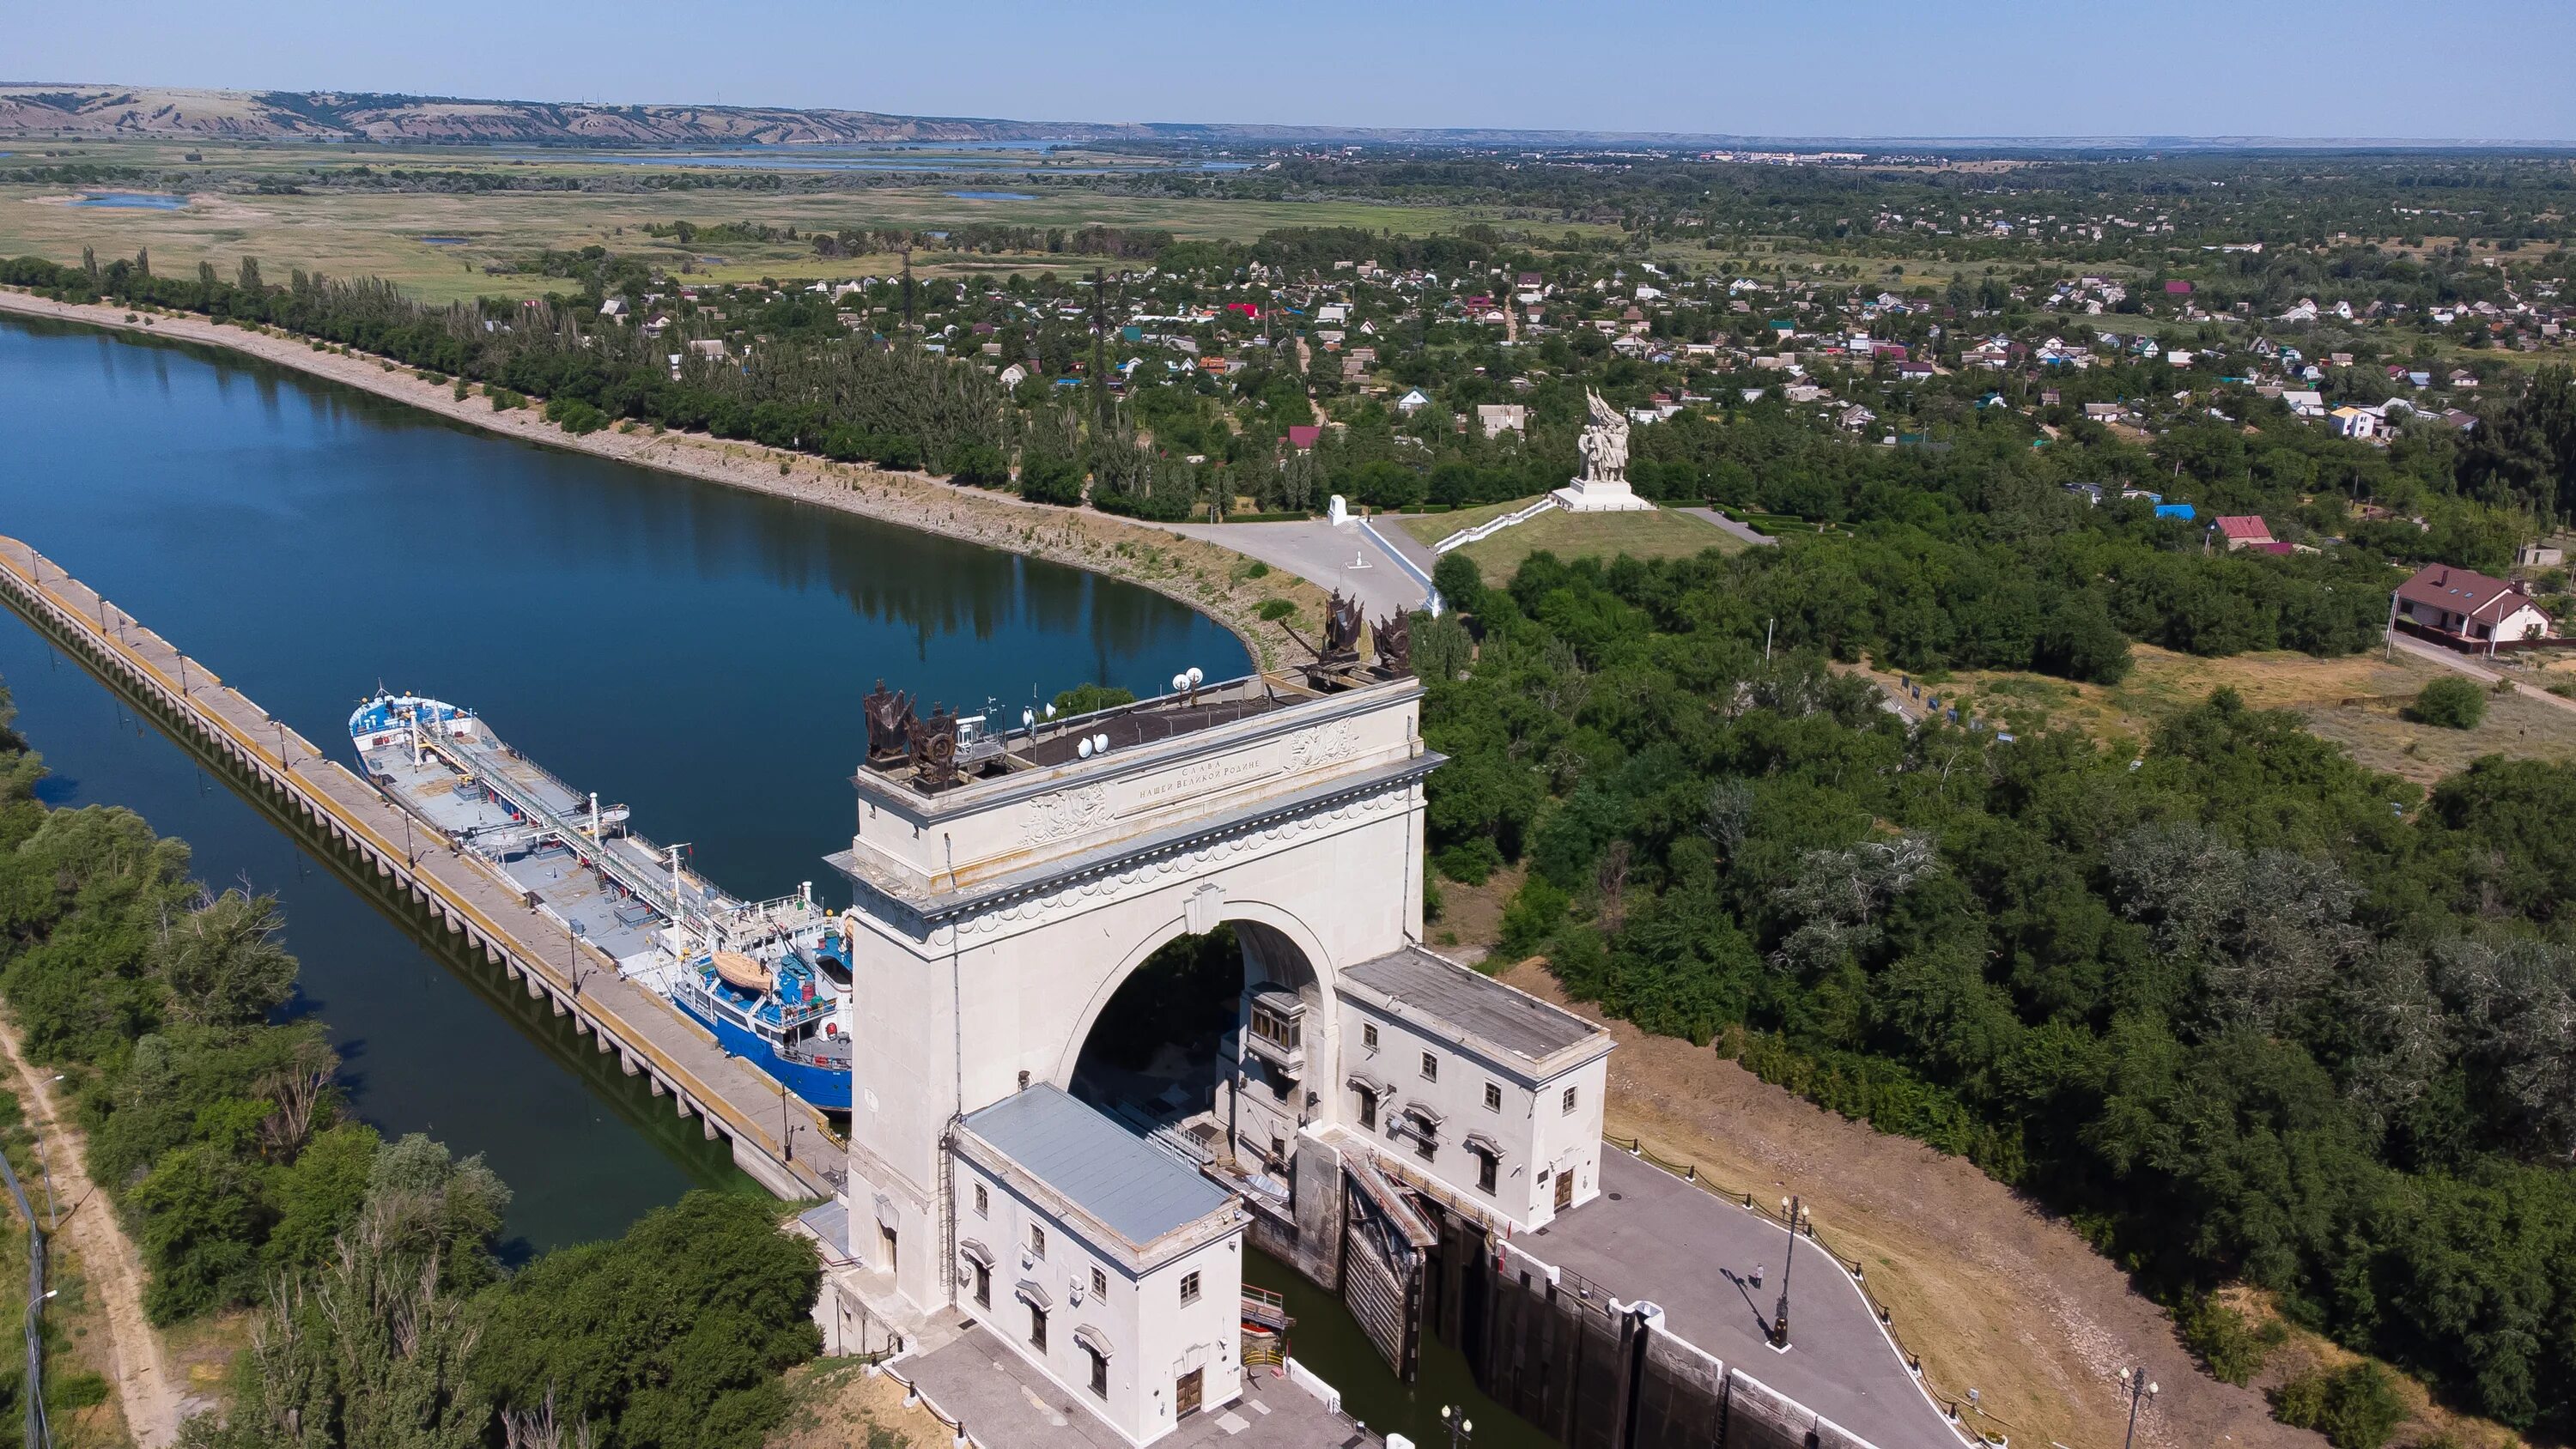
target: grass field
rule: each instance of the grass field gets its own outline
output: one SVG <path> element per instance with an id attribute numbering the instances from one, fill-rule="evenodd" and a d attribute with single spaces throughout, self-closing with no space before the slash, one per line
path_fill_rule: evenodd
<path id="1" fill-rule="evenodd" d="M 305 194 L 197 193 L 178 210 L 76 206 L 69 185 L 0 185 L 0 256 L 37 255 L 71 263 L 87 245 L 106 258 L 149 247 L 158 272 L 191 271 L 206 259 L 228 276 L 242 256 L 257 257 L 273 276 L 295 266 L 341 276 L 382 276 L 431 301 L 561 290 L 565 282 L 536 275 L 484 275 L 486 263 L 523 261 L 540 250 L 600 245 L 722 281 L 885 275 L 897 266 L 894 257 L 819 259 L 807 243 L 682 245 L 642 234 L 644 223 L 685 220 L 705 226 L 736 220 L 810 232 L 885 226 L 940 230 L 977 222 L 1073 229 L 1090 224 L 1166 230 L 1183 239 L 1247 240 L 1282 227 L 1350 226 L 1415 234 L 1454 229 L 1481 216 L 1475 209 L 1334 202 L 1275 202 L 1133 195 L 1102 187 L 1097 178 L 963 172 L 912 185 L 805 192 L 732 189 L 438 192 L 316 190 Z M 655 168 L 611 164 L 568 153 L 520 163 L 501 153 L 459 147 L 403 151 L 339 147 L 198 147 L 203 167 L 234 176 L 286 180 L 314 166 L 493 171 L 563 177 L 623 186 Z M 18 159 L 140 167 L 178 166 L 184 153 L 171 145 L 92 142 L 21 151 Z M 914 266 L 924 274 L 1086 269 L 1102 259 L 1065 254 L 1016 256 L 919 253 Z M 1026 192 L 1028 200 L 957 198 L 957 189 Z"/>
<path id="2" fill-rule="evenodd" d="M 2028 674 L 1958 673 L 1937 685 L 1945 703 L 1955 699 L 2018 733 L 2049 723 L 2082 727 L 2100 737 L 2142 738 L 2158 723 L 2222 687 L 2233 687 L 2256 707 L 2293 709 L 2313 733 L 2344 746 L 2359 764 L 2428 784 L 2487 754 L 2576 761 L 2576 712 L 2522 695 L 2490 695 L 2485 722 L 2467 731 L 2415 724 L 2400 717 L 2399 710 L 2427 682 L 2451 671 L 2402 652 L 2391 663 L 2377 651 L 2335 660 L 2282 651 L 2205 660 L 2140 644 L 2131 676 L 2119 686 L 2093 686 Z"/>
<path id="3" fill-rule="evenodd" d="M 1644 512 L 1575 514 L 1553 509 L 1458 550 L 1476 563 L 1487 584 L 1507 583 L 1527 556 L 1544 549 L 1566 559 L 1628 555 L 1646 559 L 1690 557 L 1712 548 L 1734 553 L 1747 546 L 1740 540 L 1696 516 L 1667 508 Z M 1425 545 L 1528 505 L 1531 498 L 1405 519 L 1400 526 Z"/>

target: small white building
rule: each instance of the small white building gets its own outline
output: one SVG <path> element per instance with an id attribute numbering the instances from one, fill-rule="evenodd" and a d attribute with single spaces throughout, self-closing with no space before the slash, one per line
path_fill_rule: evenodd
<path id="1" fill-rule="evenodd" d="M 1345 1118 L 1391 1172 L 1430 1179 L 1521 1232 L 1537 1228 L 1597 1195 L 1609 1034 L 1585 1020 L 1517 989 L 1417 947 L 1348 968 L 1338 978 L 1342 1072 L 1330 1088 L 1351 1094 Z"/>
<path id="2" fill-rule="evenodd" d="M 1066 1402 L 1080 1405 L 1134 1446 L 1155 1442 L 1192 1414 L 1239 1398 L 1244 1211 L 1234 1196 L 1064 1091 L 1042 1082 L 960 1119 L 952 1139 L 959 1304 L 1063 1388 Z"/>
<path id="3" fill-rule="evenodd" d="M 1526 434 L 1527 407 L 1522 404 L 1478 404 L 1477 417 L 1484 436 L 1488 439 L 1496 438 L 1504 431 Z"/>
<path id="4" fill-rule="evenodd" d="M 2349 439 L 2364 440 L 2372 438 L 2378 433 L 2381 417 L 2373 411 L 2345 404 L 2334 409 L 2328 415 L 2334 429 L 2339 436 Z"/>

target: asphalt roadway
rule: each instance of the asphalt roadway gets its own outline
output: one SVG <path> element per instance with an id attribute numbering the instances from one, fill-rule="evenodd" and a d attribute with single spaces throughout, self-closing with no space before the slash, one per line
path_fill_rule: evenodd
<path id="1" fill-rule="evenodd" d="M 1429 573 L 1428 552 L 1387 521 L 1375 535 L 1354 520 L 1338 527 L 1320 518 L 1299 521 L 1156 525 L 1180 536 L 1211 542 L 1358 599 L 1373 620 L 1422 608 L 1429 592 L 1401 563 L 1392 549 L 1403 545 L 1408 555 L 1420 551 L 1419 568 Z"/>
<path id="2" fill-rule="evenodd" d="M 1539 1230 L 1512 1238 L 1515 1251 L 1586 1278 L 1624 1302 L 1650 1301 L 1665 1312 L 1665 1329 L 1882 1449 L 1959 1449 L 1965 1441 L 1921 1389 L 1856 1285 L 1821 1246 L 1799 1239 L 1790 1287 L 1790 1348 L 1773 1350 L 1767 1332 L 1782 1292 L 1792 1239 L 1779 1219 L 1752 1211 L 1612 1148 L 1603 1153 L 1600 1196 Z"/>

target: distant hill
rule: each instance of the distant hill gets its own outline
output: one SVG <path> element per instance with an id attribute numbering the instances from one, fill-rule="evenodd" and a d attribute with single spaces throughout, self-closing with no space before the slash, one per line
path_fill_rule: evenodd
<path id="1" fill-rule="evenodd" d="M 0 83 L 0 136 L 197 136 L 246 140 L 360 139 L 390 142 L 568 142 L 601 145 L 705 145 L 1152 138 L 1157 128 L 1115 124 L 1071 124 L 898 116 L 856 111 L 693 105 L 597 105 L 320 92 L 254 92 L 171 88 Z"/>
<path id="2" fill-rule="evenodd" d="M 2448 149 L 2497 147 L 2567 149 L 2566 143 L 2415 139 L 2224 137 L 1807 137 L 1486 128 L 1376 128 L 1217 123 L 1063 122 L 904 116 L 853 110 L 705 105 L 618 105 L 469 99 L 374 93 L 244 91 L 51 83 L 0 83 L 0 140 L 58 136 L 194 136 L 248 140 L 342 139 L 387 142 L 691 146 L 1003 141 L 1161 141 L 1236 146 L 1349 143 L 1437 147 L 1546 147 L 1667 149 L 1829 147 L 1889 153 L 2062 152 L 2076 150 Z"/>

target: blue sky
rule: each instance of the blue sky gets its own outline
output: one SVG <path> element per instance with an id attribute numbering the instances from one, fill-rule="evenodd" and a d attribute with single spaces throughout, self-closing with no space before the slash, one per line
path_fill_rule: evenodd
<path id="1" fill-rule="evenodd" d="M 255 88 L 388 90 L 524 99 L 767 104 L 1036 119 L 1224 121 L 1385 126 L 1483 126 L 1846 136 L 2111 135 L 2476 138 L 2576 141 L 2576 3 L 2566 0 L 2347 1 L 2330 7 L 2173 0 L 2163 4 L 1829 0 L 1680 4 L 1427 0 L 1227 0 L 883 5 L 869 0 L 529 0 L 506 6 L 269 0 L 246 8 L 191 0 L 120 0 L 109 8 L 28 4 L 10 19 L 0 70 L 6 78 Z"/>

